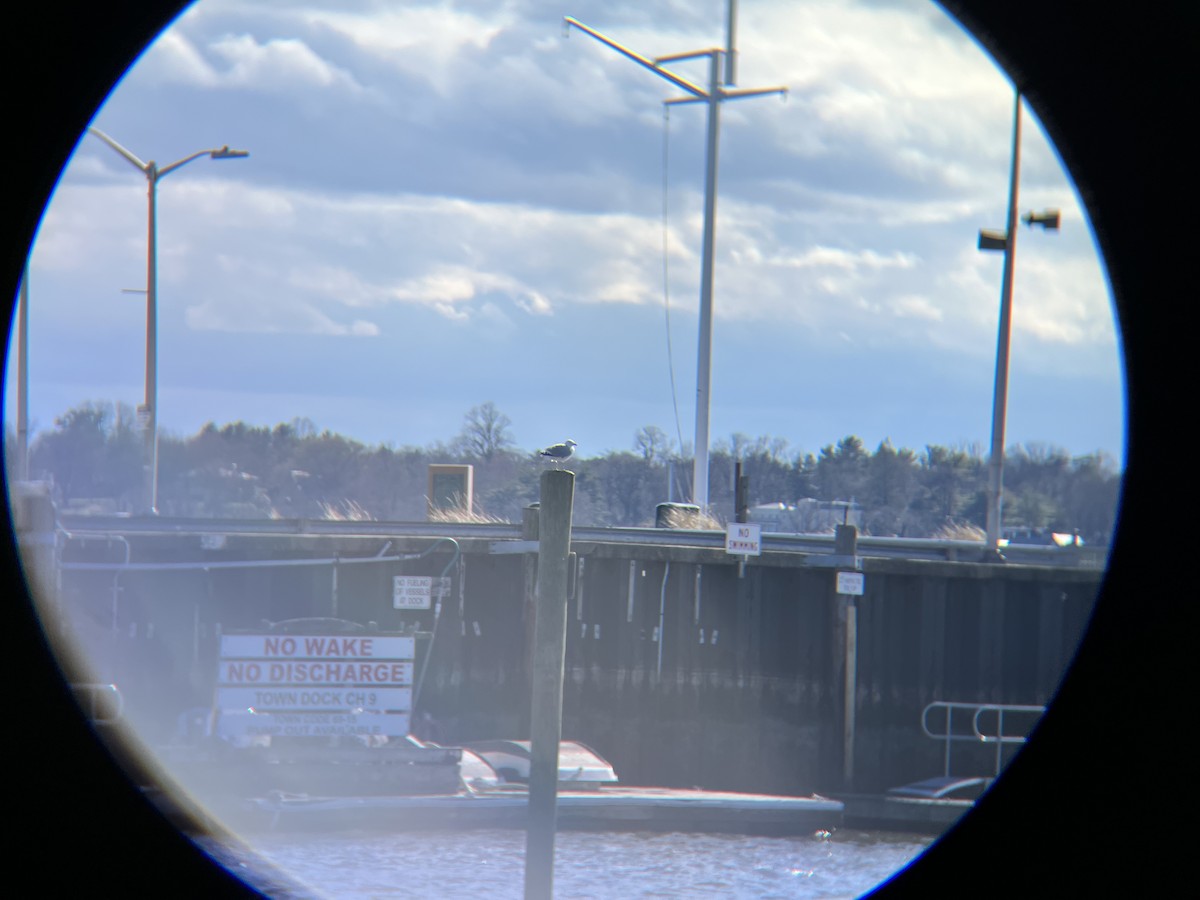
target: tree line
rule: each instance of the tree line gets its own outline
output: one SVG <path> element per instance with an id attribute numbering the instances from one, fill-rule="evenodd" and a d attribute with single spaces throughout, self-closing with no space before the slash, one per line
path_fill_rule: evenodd
<path id="1" fill-rule="evenodd" d="M 365 444 L 325 430 L 302 418 L 270 427 L 210 422 L 189 438 L 160 434 L 158 508 L 161 515 L 212 517 L 343 518 L 416 521 L 427 518 L 428 465 L 452 463 L 474 466 L 474 502 L 469 513 L 478 520 L 520 522 L 523 508 L 536 501 L 544 459 L 515 447 L 509 418 L 488 401 L 468 410 L 456 437 L 424 447 Z M 734 434 L 715 443 L 710 453 L 710 505 L 718 522 L 734 520 L 736 464 L 748 479 L 747 503 L 781 530 L 821 531 L 832 527 L 828 516 L 805 519 L 805 511 L 836 506 L 851 511 L 864 534 L 918 537 L 981 536 L 986 517 L 987 461 L 979 448 L 928 445 L 921 449 L 896 448 L 886 439 L 871 452 L 856 435 L 847 436 L 812 453 L 792 450 L 783 438 Z M 144 485 L 143 435 L 130 407 L 91 401 L 67 411 L 30 446 L 30 477 L 50 483 L 55 499 L 65 509 L 137 512 Z M 1112 458 L 1100 453 L 1076 456 L 1048 444 L 1024 444 L 1005 452 L 1004 525 L 1034 531 L 1077 532 L 1087 543 L 1106 543 L 1114 530 L 1121 476 Z M 576 473 L 575 522 L 582 525 L 611 526 L 653 525 L 657 505 L 665 501 L 686 502 L 691 495 L 691 447 L 678 447 L 662 428 L 650 424 L 634 431 L 629 450 L 572 459 L 568 466 Z M 5 441 L 7 470 L 12 473 L 14 438 L 10 428 Z"/>

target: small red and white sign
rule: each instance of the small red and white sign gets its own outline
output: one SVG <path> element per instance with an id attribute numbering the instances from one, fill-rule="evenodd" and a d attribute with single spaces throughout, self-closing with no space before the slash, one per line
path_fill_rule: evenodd
<path id="1" fill-rule="evenodd" d="M 761 525 L 754 523 L 732 523 L 727 525 L 726 548 L 726 553 L 749 556 L 761 556 Z"/>

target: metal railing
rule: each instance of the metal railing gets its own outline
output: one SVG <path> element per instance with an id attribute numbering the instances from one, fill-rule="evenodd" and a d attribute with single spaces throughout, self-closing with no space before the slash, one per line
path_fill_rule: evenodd
<path id="1" fill-rule="evenodd" d="M 944 776 L 950 777 L 951 749 L 955 743 L 990 744 L 995 746 L 995 764 L 993 777 L 998 776 L 1003 764 L 1003 750 L 1005 746 L 1025 743 L 1028 732 L 1045 711 L 1045 706 L 1029 705 L 936 701 L 927 705 L 922 712 L 921 727 L 926 736 L 944 743 Z M 945 711 L 944 731 L 931 731 L 929 715 L 935 709 Z M 1006 729 L 1005 715 L 1012 726 L 1014 717 L 1021 728 Z M 959 730 L 955 729 L 956 711 L 958 715 Z"/>
<path id="2" fill-rule="evenodd" d="M 462 541 L 475 540 L 492 542 L 494 552 L 504 552 L 504 542 L 512 543 L 514 552 L 528 552 L 528 541 L 522 541 L 521 525 L 497 524 L 376 521 L 345 521 L 306 519 L 254 519 L 91 516 L 60 514 L 59 523 L 68 538 L 81 529 L 95 535 L 187 534 L 192 535 L 300 535 L 350 538 L 449 537 Z M 858 536 L 858 556 L 943 561 L 994 561 L 982 541 L 888 537 Z M 680 547 L 724 551 L 725 532 L 618 526 L 577 526 L 572 529 L 572 543 L 597 543 Z M 1102 569 L 1106 561 L 1107 548 L 1010 545 L 1004 552 L 1012 563 Z M 784 534 L 763 530 L 763 551 L 808 554 L 832 554 L 835 537 L 829 534 Z M 77 567 L 113 565 L 80 563 Z"/>

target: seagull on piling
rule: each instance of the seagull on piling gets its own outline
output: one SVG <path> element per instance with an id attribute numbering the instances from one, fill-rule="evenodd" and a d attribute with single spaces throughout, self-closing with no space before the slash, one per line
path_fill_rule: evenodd
<path id="1" fill-rule="evenodd" d="M 551 459 L 557 466 L 559 462 L 565 461 L 572 456 L 577 445 L 574 440 L 569 439 L 564 442 L 552 445 L 544 449 L 539 451 L 539 455 Z"/>

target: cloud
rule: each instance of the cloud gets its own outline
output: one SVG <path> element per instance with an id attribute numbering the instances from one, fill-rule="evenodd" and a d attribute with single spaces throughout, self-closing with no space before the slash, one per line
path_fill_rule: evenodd
<path id="1" fill-rule="evenodd" d="M 220 75 L 196 47 L 183 30 L 170 28 L 154 42 L 144 55 L 138 67 L 139 73 L 154 79 L 202 87 L 214 87 L 220 84 Z"/>
<path id="2" fill-rule="evenodd" d="M 793 256 L 787 257 L 778 257 L 770 261 L 772 265 L 784 268 L 815 268 L 839 270 L 849 273 L 865 271 L 876 271 L 887 268 L 911 268 L 918 263 L 913 255 L 895 252 L 885 255 L 872 250 L 850 251 L 838 248 L 815 246 Z"/>
<path id="3" fill-rule="evenodd" d="M 363 12 L 310 8 L 303 10 L 298 16 L 308 24 L 323 27 L 348 38 L 358 47 L 380 60 L 431 86 L 440 94 L 448 95 L 461 76 L 459 65 L 466 51 L 482 51 L 510 19 L 503 10 L 492 9 L 489 18 L 481 18 L 468 12 L 443 5 L 426 5 L 385 9 L 373 8 Z"/>
<path id="4" fill-rule="evenodd" d="M 939 308 L 927 297 L 911 295 L 906 295 L 888 300 L 887 305 L 897 318 L 908 318 L 919 319 L 932 322 L 940 322 L 944 319 L 943 311 Z"/>
<path id="5" fill-rule="evenodd" d="M 188 306 L 184 314 L 184 320 L 188 328 L 198 331 L 237 333 L 319 335 L 335 337 L 349 336 L 360 337 L 374 337 L 382 334 L 379 326 L 366 320 L 356 319 L 349 322 L 338 322 L 311 303 L 299 302 L 293 296 L 286 306 L 286 317 L 274 314 L 270 307 L 241 303 L 233 304 L 210 300 Z"/>
<path id="6" fill-rule="evenodd" d="M 699 107 L 674 108 L 664 131 L 662 101 L 676 92 L 663 80 L 578 31 L 563 39 L 563 11 L 650 56 L 720 44 L 723 18 L 704 4 L 581 1 L 571 10 L 536 1 L 382 4 L 349 0 L 321 8 L 309 0 L 277 0 L 269 4 L 206 0 L 192 6 L 136 65 L 103 109 L 100 125 L 148 159 L 166 142 L 171 159 L 214 139 L 250 149 L 251 159 L 234 164 L 197 162 L 169 179 L 160 192 L 160 322 L 209 347 L 260 347 L 269 333 L 281 360 L 310 358 L 314 346 L 335 347 L 356 364 L 401 340 L 410 354 L 430 334 L 492 348 L 490 369 L 460 372 L 463 383 L 493 377 L 496 361 L 517 356 L 530 335 L 585 345 L 602 320 L 617 334 L 659 327 L 666 302 L 680 337 L 696 325 L 704 215 L 705 112 Z M 881 347 L 911 362 L 911 377 L 968 363 L 986 376 L 994 359 L 1001 260 L 974 247 L 977 228 L 1004 226 L 1014 96 L 1008 79 L 934 3 L 758 0 L 739 7 L 739 87 L 789 86 L 789 99 L 760 98 L 722 105 L 713 305 L 716 342 L 740 335 L 725 353 L 753 354 L 767 335 L 835 357 L 845 344 L 855 365 L 873 366 Z M 144 332 L 139 303 L 118 293 L 145 283 L 145 181 L 99 142 L 85 140 L 66 171 L 39 232 L 32 279 L 41 322 L 80 333 L 54 351 L 80 356 L 103 328 L 124 335 L 133 361 Z M 1064 227 L 1056 236 L 1021 230 L 1014 307 L 1014 367 L 1031 354 L 1041 370 L 1114 380 L 1116 336 L 1108 290 L 1081 204 L 1031 113 L 1023 142 L 1021 208 L 1061 207 Z M 611 350 L 589 370 L 580 361 L 580 383 L 610 383 Z M 678 64 L 679 71 L 703 78 L 703 62 Z M 657 337 L 642 349 L 648 364 L 659 350 Z M 625 445 L 635 422 L 608 443 Z"/>
<path id="7" fill-rule="evenodd" d="M 1014 281 L 1013 324 L 1014 335 L 1027 334 L 1046 344 L 1064 347 L 1092 344 L 1111 346 L 1114 339 L 1113 314 L 1110 297 L 1096 266 L 1081 260 L 1055 258 L 1046 250 L 1036 255 L 1027 252 L 1024 257 L 1018 256 L 1019 267 Z"/>
<path id="8" fill-rule="evenodd" d="M 294 95 L 299 91 L 338 89 L 352 93 L 363 93 L 364 89 L 348 71 L 324 59 L 299 38 L 272 38 L 261 42 L 249 33 L 227 33 L 199 45 L 185 30 L 170 29 L 150 46 L 139 69 L 138 77 L 156 82 L 162 80 L 204 89 L 237 90 Z"/>
<path id="9" fill-rule="evenodd" d="M 362 89 L 348 73 L 323 60 L 304 43 L 296 39 L 273 39 L 260 43 L 250 35 L 227 35 L 211 45 L 210 50 L 229 66 L 221 79 L 221 86 L 247 88 L 255 90 L 293 92 L 299 89 L 341 87 L 357 90 Z"/>

